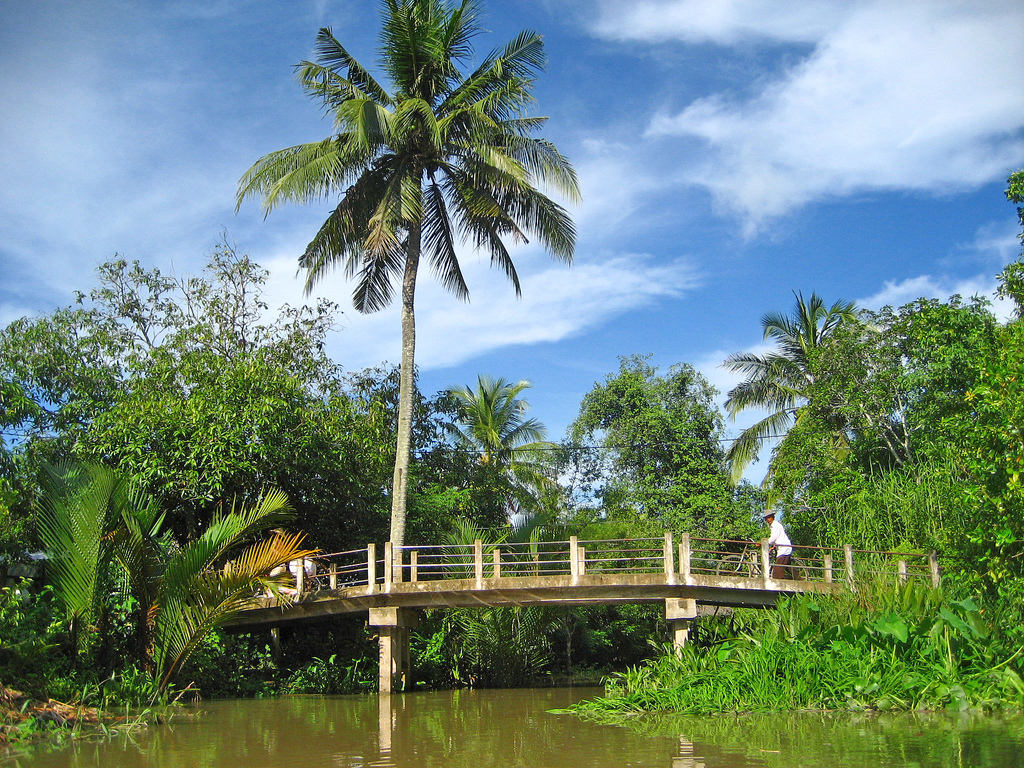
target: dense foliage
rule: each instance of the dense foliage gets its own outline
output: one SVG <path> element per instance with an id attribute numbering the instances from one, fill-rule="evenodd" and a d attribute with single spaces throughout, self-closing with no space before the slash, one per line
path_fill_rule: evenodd
<path id="1" fill-rule="evenodd" d="M 194 537 L 218 509 L 253 500 L 266 488 L 277 487 L 289 495 L 302 527 L 320 547 L 335 550 L 376 538 L 385 523 L 387 478 L 394 421 L 389 400 L 393 387 L 388 370 L 347 377 L 323 352 L 325 334 L 335 326 L 333 305 L 269 312 L 262 298 L 267 272 L 223 244 L 214 250 L 203 276 L 176 279 L 120 260 L 99 267 L 99 285 L 76 305 L 39 318 L 23 318 L 0 332 L 0 357 L 4 378 L 26 396 L 5 410 L 9 446 L 15 446 L 9 484 L 25 491 L 11 502 L 21 516 L 29 516 L 35 492 L 31 476 L 35 458 L 75 457 L 105 462 L 138 479 L 168 507 L 168 524 L 180 542 Z"/>
<path id="2" fill-rule="evenodd" d="M 686 363 L 661 372 L 641 356 L 627 357 L 586 395 L 565 442 L 551 445 L 519 396 L 527 385 L 479 376 L 476 385 L 415 398 L 407 539 L 416 543 L 487 541 L 658 537 L 666 530 L 741 540 L 762 537 L 758 512 L 772 499 L 796 544 L 939 553 L 945 596 L 910 589 L 848 596 L 845 603 L 793 599 L 779 612 L 704 621 L 689 649 L 642 664 L 667 628 L 658 610 L 625 607 L 432 611 L 415 634 L 413 659 L 431 685 L 511 685 L 563 674 L 614 672 L 632 665 L 604 706 L 699 711 L 825 707 L 991 707 L 1021 704 L 1024 586 L 1024 259 L 999 274 L 999 294 L 1015 303 L 1014 316 L 1001 320 L 983 298 L 924 299 L 875 311 L 803 301 L 811 342 L 800 346 L 800 317 L 769 315 L 785 366 L 773 357 L 733 359 L 779 377 L 750 380 L 733 403 L 754 403 L 759 391 L 784 412 L 790 428 L 770 456 L 772 470 L 764 488 L 732 485 L 723 419 L 708 381 Z M 206 693 L 237 695 L 365 690 L 376 678 L 373 640 L 360 621 L 337 620 L 316 633 L 283 630 L 276 644 L 263 634 L 232 636 L 205 631 L 182 643 L 159 628 L 181 623 L 171 596 L 240 557 L 241 548 L 207 548 L 233 509 L 253 508 L 271 487 L 285 491 L 295 510 L 289 526 L 321 550 L 347 549 L 385 540 L 401 384 L 393 367 L 346 373 L 322 352 L 335 310 L 329 305 L 272 312 L 263 303 L 264 270 L 221 245 L 200 277 L 174 278 L 119 260 L 100 267 L 98 286 L 69 307 L 0 329 L 0 542 L 7 565 L 41 546 L 54 558 L 43 593 L 13 585 L 0 593 L 0 682 L 16 681 L 34 693 L 69 697 L 92 686 L 121 701 L 136 697 L 156 672 L 203 680 Z M 44 468 L 70 458 L 86 461 L 107 492 L 54 493 Z M 1013 174 L 1007 196 L 1024 205 L 1024 174 Z M 526 525 L 508 525 L 514 510 L 530 512 Z"/>
<path id="3" fill-rule="evenodd" d="M 807 597 L 790 600 L 776 612 L 731 619 L 728 629 L 706 621 L 697 642 L 632 669 L 609 687 L 609 697 L 591 705 L 594 711 L 657 709 L 702 712 L 820 708 L 1020 708 L 1024 703 L 1021 596 L 1024 592 L 1024 431 L 1023 261 L 1008 265 L 999 276 L 999 295 L 1016 303 L 1014 316 L 1002 323 L 984 298 L 923 299 L 875 312 L 851 309 L 812 344 L 799 348 L 802 377 L 772 379 L 768 355 L 745 386 L 779 384 L 791 397 L 765 397 L 763 404 L 785 406 L 791 427 L 772 453 L 766 491 L 781 510 L 796 543 L 835 546 L 849 542 L 862 549 L 940 553 L 946 595 L 907 587 L 826 603 Z M 1024 203 L 1024 172 L 1010 176 L 1007 199 Z M 779 356 L 793 356 L 782 338 Z M 750 392 L 733 390 L 732 397 L 751 399 Z"/>

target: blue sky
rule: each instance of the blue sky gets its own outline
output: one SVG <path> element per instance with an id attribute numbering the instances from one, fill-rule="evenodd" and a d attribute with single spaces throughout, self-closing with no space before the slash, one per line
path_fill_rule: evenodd
<path id="1" fill-rule="evenodd" d="M 761 349 L 760 315 L 791 308 L 795 289 L 874 308 L 927 296 L 992 292 L 995 274 L 1018 253 L 1014 210 L 1001 195 L 1009 172 L 1024 166 L 1024 9 L 1019 0 L 634 0 L 495 0 L 486 5 L 480 56 L 528 27 L 544 35 L 550 63 L 536 86 L 537 113 L 551 117 L 544 132 L 578 168 L 585 200 L 572 210 L 580 233 L 574 267 L 559 266 L 531 245 L 512 251 L 523 280 L 523 300 L 473 252 L 464 253 L 472 302 L 459 304 L 426 275 L 418 293 L 418 357 L 425 391 L 474 382 L 478 373 L 532 381 L 532 411 L 557 439 L 576 414 L 581 396 L 618 366 L 619 355 L 652 354 L 654 364 L 692 363 L 723 391 L 735 383 L 719 366 L 728 353 Z M 294 83 L 292 66 L 311 55 L 317 28 L 327 26 L 363 63 L 375 62 L 378 7 L 372 0 L 178 0 L 5 0 L 0 20 L 0 321 L 53 310 L 94 284 L 94 267 L 117 254 L 181 275 L 198 272 L 221 233 L 271 272 L 271 304 L 302 301 L 295 261 L 330 206 L 281 208 L 265 220 L 254 201 L 234 213 L 235 186 L 242 173 L 265 152 L 328 136 L 331 126 Z M 318 291 L 346 309 L 329 351 L 348 370 L 397 360 L 400 334 L 396 309 L 361 317 L 349 305 L 350 290 L 339 273 Z"/>

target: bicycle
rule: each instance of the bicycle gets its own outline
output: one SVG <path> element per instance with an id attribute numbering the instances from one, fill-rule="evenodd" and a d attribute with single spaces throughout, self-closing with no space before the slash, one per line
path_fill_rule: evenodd
<path id="1" fill-rule="evenodd" d="M 723 555 L 716 565 L 716 575 L 746 578 L 760 578 L 763 574 L 759 549 L 748 546 L 743 552 Z M 790 580 L 810 580 L 814 567 L 802 559 L 793 557 L 787 567 Z M 769 567 L 771 573 L 775 566 L 773 561 Z"/>
<path id="2" fill-rule="evenodd" d="M 749 547 L 740 553 L 723 555 L 716 565 L 716 575 L 753 578 L 760 577 L 762 572 L 757 552 L 753 551 Z"/>

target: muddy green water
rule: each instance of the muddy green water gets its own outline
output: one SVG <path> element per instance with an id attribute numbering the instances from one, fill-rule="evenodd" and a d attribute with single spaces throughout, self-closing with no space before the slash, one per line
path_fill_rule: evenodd
<path id="1" fill-rule="evenodd" d="M 56 750 L 10 756 L 2 763 L 34 768 L 93 766 L 184 768 L 350 768 L 362 767 L 527 768 L 736 768 L 754 766 L 797 768 L 878 768 L 882 766 L 1006 768 L 1024 765 L 1024 718 L 805 714 L 700 718 L 639 718 L 628 727 L 593 723 L 547 711 L 599 693 L 596 689 L 530 689 L 526 690 L 429 692 L 383 697 L 292 697 L 274 700 L 205 702 L 200 716 L 100 743 L 78 743 Z"/>

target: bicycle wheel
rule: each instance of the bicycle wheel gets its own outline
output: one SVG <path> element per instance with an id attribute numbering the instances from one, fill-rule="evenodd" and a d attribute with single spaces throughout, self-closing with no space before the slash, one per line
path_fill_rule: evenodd
<path id="1" fill-rule="evenodd" d="M 716 575 L 735 576 L 743 576 L 744 566 L 743 556 L 739 554 L 729 554 L 722 557 L 718 562 L 716 568 Z"/>

